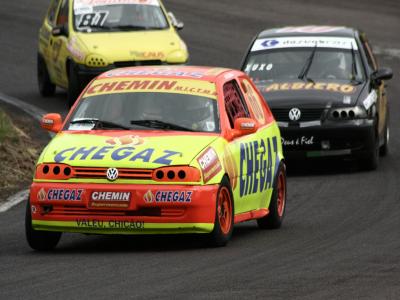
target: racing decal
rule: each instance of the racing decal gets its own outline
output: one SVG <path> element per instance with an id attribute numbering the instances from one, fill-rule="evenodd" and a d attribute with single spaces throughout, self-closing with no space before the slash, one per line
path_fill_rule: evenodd
<path id="1" fill-rule="evenodd" d="M 123 160 L 136 161 L 140 160 L 144 162 L 150 162 L 162 165 L 170 165 L 174 156 L 182 154 L 180 152 L 165 150 L 160 153 L 155 154 L 155 148 L 147 148 L 143 150 L 136 149 L 135 147 L 128 146 L 124 147 L 108 146 L 98 147 L 100 146 L 93 146 L 91 147 L 73 147 L 65 149 L 57 153 L 54 158 L 54 161 L 59 163 L 65 161 L 71 161 L 78 160 L 82 161 L 89 160 L 106 160 L 119 161 Z"/>
<path id="2" fill-rule="evenodd" d="M 131 192 L 93 192 L 91 196 L 91 200 L 96 201 L 123 201 L 125 202 L 130 200 Z"/>
<path id="3" fill-rule="evenodd" d="M 287 37 L 273 38 L 259 39 L 255 41 L 253 45 L 251 50 L 252 52 L 257 51 L 270 49 L 287 48 L 301 48 L 310 47 L 312 48 L 316 46 L 319 47 L 324 48 L 351 49 L 358 50 L 357 44 L 354 38 L 338 37 L 330 37 L 322 36 L 320 37 Z"/>
<path id="4" fill-rule="evenodd" d="M 83 61 L 85 57 L 85 53 L 81 51 L 77 45 L 77 40 L 76 36 L 73 36 L 69 41 L 67 45 L 67 48 L 68 50 L 71 54 L 73 56 L 78 60 Z"/>
<path id="5" fill-rule="evenodd" d="M 188 191 L 166 190 L 162 190 L 155 192 L 155 194 L 150 190 L 149 190 L 144 194 L 143 199 L 146 203 L 171 203 L 169 202 L 176 203 L 191 203 L 192 199 L 193 191 Z"/>
<path id="6" fill-rule="evenodd" d="M 309 137 L 305 136 L 303 136 L 293 139 L 286 139 L 282 137 L 281 138 L 283 147 L 284 146 L 298 146 L 309 145 L 313 145 L 315 142 L 314 136 Z"/>
<path id="7" fill-rule="evenodd" d="M 150 69 L 148 68 L 144 69 L 136 68 L 135 69 L 117 70 L 112 70 L 105 73 L 105 77 L 115 77 L 138 76 L 161 76 L 172 77 L 170 76 L 179 77 L 183 77 L 200 79 L 207 75 L 203 72 L 195 71 L 191 72 L 184 70 L 176 68 L 154 68 Z"/>
<path id="8" fill-rule="evenodd" d="M 343 97 L 343 104 L 351 104 L 351 100 L 352 98 L 350 96 L 346 95 Z"/>
<path id="9" fill-rule="evenodd" d="M 128 208 L 131 198 L 131 192 L 122 192 L 100 191 L 94 191 L 91 195 L 91 199 L 90 206 L 93 207 L 111 207 L 124 208 Z"/>
<path id="10" fill-rule="evenodd" d="M 80 30 L 81 29 L 89 27 L 103 26 L 104 23 L 109 13 L 108 11 L 98 11 L 94 12 L 82 14 L 81 13 L 79 21 L 77 22 L 77 26 Z"/>
<path id="11" fill-rule="evenodd" d="M 114 138 L 110 138 L 106 140 L 106 143 L 112 145 L 129 145 L 133 146 L 138 145 L 142 145 L 144 142 L 144 140 L 140 137 L 136 135 L 125 135 L 127 136 L 123 136 Z"/>
<path id="12" fill-rule="evenodd" d="M 145 222 L 141 221 L 129 221 L 111 220 L 103 221 L 105 220 L 85 219 L 77 219 L 76 222 L 76 226 L 80 228 L 106 228 L 113 229 L 111 228 L 122 229 L 130 230 L 139 229 L 144 229 Z"/>
<path id="13" fill-rule="evenodd" d="M 377 98 L 378 98 L 377 94 L 375 90 L 372 90 L 372 91 L 366 98 L 363 102 L 364 107 L 367 111 L 374 103 L 376 103 Z"/>
<path id="14" fill-rule="evenodd" d="M 204 183 L 206 183 L 212 178 L 219 173 L 222 169 L 222 167 L 218 157 L 217 154 L 213 148 L 209 147 L 201 154 L 197 160 L 200 166 L 202 172 Z"/>
<path id="15" fill-rule="evenodd" d="M 313 82 L 306 83 L 304 82 L 295 82 L 293 83 L 274 83 L 269 85 L 262 89 L 262 91 L 267 92 L 281 91 L 294 90 L 312 90 L 327 91 L 348 94 L 354 93 L 357 89 L 355 87 L 349 84 L 326 83 L 320 82 L 311 83 Z"/>
<path id="16" fill-rule="evenodd" d="M 75 13 L 77 13 L 84 10 L 84 8 L 89 7 L 101 6 L 110 5 L 129 4 L 146 5 L 159 6 L 159 2 L 156 0 L 75 0 L 74 3 L 74 9 Z"/>
<path id="17" fill-rule="evenodd" d="M 134 56 L 137 59 L 145 60 L 148 59 L 155 59 L 164 60 L 165 58 L 165 54 L 161 51 L 143 51 L 145 52 L 139 51 L 130 51 L 130 55 Z"/>
<path id="18" fill-rule="evenodd" d="M 224 168 L 227 172 L 230 179 L 230 183 L 233 191 L 234 190 L 236 189 L 237 183 L 238 172 L 237 165 L 236 163 L 233 155 L 229 148 L 230 147 L 225 147 L 224 152 L 224 156 L 223 160 Z"/>
<path id="19" fill-rule="evenodd" d="M 38 191 L 37 197 L 39 201 L 43 201 L 47 200 L 50 201 L 54 200 L 63 201 L 78 201 L 82 200 L 82 198 L 84 191 L 83 189 L 50 189 L 46 192 L 44 188 L 43 188 Z"/>
<path id="20" fill-rule="evenodd" d="M 239 177 L 240 195 L 241 197 L 252 194 L 258 193 L 273 187 L 273 168 L 277 169 L 275 165 L 278 157 L 278 150 L 277 137 L 268 138 L 244 143 L 240 143 L 240 168 Z"/>
<path id="21" fill-rule="evenodd" d="M 299 27 L 286 27 L 276 30 L 277 33 L 327 33 L 343 29 L 346 27 L 332 26 L 303 26 Z"/>
<path id="22" fill-rule="evenodd" d="M 216 89 L 215 84 L 207 81 L 187 80 L 168 80 L 157 78 L 137 78 L 133 79 L 127 78 L 122 78 L 120 79 L 100 79 L 95 81 L 85 92 L 84 97 L 89 97 L 89 96 L 106 94 L 117 93 L 127 93 L 148 91 L 155 92 L 162 92 L 195 95 L 210 97 L 216 99 Z"/>

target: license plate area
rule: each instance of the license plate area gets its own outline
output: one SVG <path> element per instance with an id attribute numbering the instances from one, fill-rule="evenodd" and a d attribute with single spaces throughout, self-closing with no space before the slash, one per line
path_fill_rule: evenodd
<path id="1" fill-rule="evenodd" d="M 92 191 L 89 198 L 88 205 L 88 209 L 98 209 L 102 210 L 106 209 L 119 210 L 135 209 L 133 199 L 133 191 L 118 191 L 102 190 L 100 191 Z"/>

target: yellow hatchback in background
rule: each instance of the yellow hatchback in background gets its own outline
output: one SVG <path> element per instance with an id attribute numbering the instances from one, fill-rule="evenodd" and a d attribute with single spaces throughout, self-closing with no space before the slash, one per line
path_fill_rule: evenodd
<path id="1" fill-rule="evenodd" d="M 73 104 L 81 91 L 91 79 L 103 72 L 118 67 L 148 65 L 182 64 L 187 63 L 189 56 L 186 45 L 178 35 L 176 31 L 183 28 L 183 23 L 177 20 L 171 12 L 167 12 L 160 0 L 51 0 L 50 5 L 39 34 L 39 44 L 37 70 L 39 89 L 42 96 L 50 96 L 54 94 L 56 86 L 67 89 L 69 107 Z"/>

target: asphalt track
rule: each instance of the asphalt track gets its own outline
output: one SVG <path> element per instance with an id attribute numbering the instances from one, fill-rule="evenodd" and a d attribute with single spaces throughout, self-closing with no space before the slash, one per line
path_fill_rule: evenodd
<path id="1" fill-rule="evenodd" d="M 391 114 L 391 147 L 389 156 L 382 160 L 378 170 L 374 172 L 362 172 L 347 163 L 324 163 L 288 166 L 292 170 L 288 182 L 289 199 L 284 227 L 275 231 L 259 231 L 253 221 L 236 227 L 232 240 L 226 248 L 207 249 L 197 237 L 138 237 L 130 238 L 72 235 L 65 235 L 56 251 L 49 253 L 35 253 L 26 245 L 24 234 L 24 203 L 0 215 L 0 299 L 23 298 L 40 299 L 71 298 L 155 298 L 198 299 L 220 298 L 238 299 L 249 298 L 274 299 L 400 299 L 400 150 L 400 131 L 398 117 L 400 110 L 400 58 L 395 56 L 400 48 L 400 2 L 396 0 L 375 1 L 355 0 L 322 1 L 318 0 L 250 0 L 244 1 L 220 0 L 216 1 L 166 0 L 166 4 L 186 25 L 182 33 L 190 48 L 192 63 L 238 67 L 242 56 L 252 37 L 262 28 L 286 25 L 315 24 L 345 25 L 359 27 L 366 31 L 379 53 L 380 64 L 394 68 L 395 77 L 388 85 Z M 60 90 L 54 98 L 44 99 L 37 94 L 35 72 L 37 34 L 48 0 L 2 0 L 0 6 L 0 92 L 33 104 L 44 110 L 66 113 L 66 93 Z"/>

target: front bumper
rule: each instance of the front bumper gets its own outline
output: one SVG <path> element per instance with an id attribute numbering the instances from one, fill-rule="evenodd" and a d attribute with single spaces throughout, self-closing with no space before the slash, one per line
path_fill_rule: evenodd
<path id="1" fill-rule="evenodd" d="M 363 157 L 369 154 L 375 148 L 375 127 L 374 120 L 365 119 L 363 120 L 353 120 L 340 122 L 330 121 L 325 121 L 322 125 L 306 126 L 280 126 L 282 141 L 285 157 L 290 158 L 324 157 L 333 156 L 352 156 Z"/>
<path id="2" fill-rule="evenodd" d="M 215 201 L 219 185 L 193 186 L 173 185 L 81 184 L 47 183 L 36 183 L 32 184 L 30 192 L 30 201 L 32 216 L 32 226 L 36 230 L 101 234 L 163 234 L 186 233 L 207 233 L 213 231 L 216 205 Z"/>

